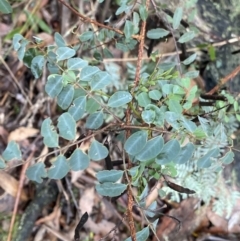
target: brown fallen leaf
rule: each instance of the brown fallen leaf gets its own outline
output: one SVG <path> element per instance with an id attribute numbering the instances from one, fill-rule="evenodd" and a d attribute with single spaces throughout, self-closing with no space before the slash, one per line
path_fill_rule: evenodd
<path id="1" fill-rule="evenodd" d="M 16 197 L 18 188 L 19 187 L 19 183 L 16 179 L 6 172 L 4 171 L 0 171 L 0 177 L 1 183 L 0 181 L 0 186 L 3 190 L 11 195 L 11 196 Z M 20 198 L 24 201 L 27 201 L 28 199 L 27 193 L 23 190 L 22 190 Z"/>
<path id="2" fill-rule="evenodd" d="M 38 135 L 39 130 L 34 128 L 28 127 L 21 127 L 11 132 L 8 137 L 8 142 L 11 141 L 22 141 L 30 137 L 32 137 L 36 135 L 37 133 Z"/>

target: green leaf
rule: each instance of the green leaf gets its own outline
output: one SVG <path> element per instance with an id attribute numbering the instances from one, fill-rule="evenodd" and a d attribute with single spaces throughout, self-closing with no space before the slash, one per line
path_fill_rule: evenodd
<path id="1" fill-rule="evenodd" d="M 122 106 L 128 103 L 132 100 L 132 97 L 130 93 L 126 91 L 119 91 L 115 92 L 109 99 L 108 104 L 109 107 L 116 107 L 114 108 Z"/>
<path id="2" fill-rule="evenodd" d="M 95 101 L 97 100 L 95 100 L 91 98 L 92 99 L 88 99 L 87 102 L 86 109 L 87 113 L 91 114 L 92 113 L 96 112 L 100 107 L 100 105 Z"/>
<path id="3" fill-rule="evenodd" d="M 0 169 L 3 169 L 7 167 L 4 160 L 0 157 Z"/>
<path id="4" fill-rule="evenodd" d="M 44 139 L 43 140 L 44 144 L 49 147 L 58 147 L 58 135 L 56 131 L 55 129 L 54 131 L 54 125 L 53 127 L 52 122 L 49 117 L 42 122 L 41 131 L 41 135 L 42 135 Z"/>
<path id="5" fill-rule="evenodd" d="M 96 177 L 100 183 L 109 182 L 117 182 L 121 177 L 122 179 L 122 176 L 124 172 L 125 171 L 119 170 L 105 170 L 97 172 Z"/>
<path id="6" fill-rule="evenodd" d="M 188 65 L 195 61 L 196 57 L 197 57 L 197 53 L 193 53 L 195 54 L 190 55 L 188 58 L 183 61 L 184 66 L 185 65 Z"/>
<path id="7" fill-rule="evenodd" d="M 99 161 L 107 157 L 108 153 L 108 149 L 102 144 L 95 140 L 93 141 L 92 142 L 90 146 L 89 153 L 88 153 L 90 157 L 93 161 Z"/>
<path id="8" fill-rule="evenodd" d="M 93 56 L 96 60 L 101 61 L 103 61 L 102 55 L 99 51 L 95 50 L 93 54 Z"/>
<path id="9" fill-rule="evenodd" d="M 128 20 L 126 20 L 123 32 L 124 32 L 126 39 L 130 39 L 131 37 L 134 33 L 134 26 L 132 22 Z"/>
<path id="10" fill-rule="evenodd" d="M 162 98 L 162 93 L 158 90 L 151 90 L 150 92 L 149 90 L 148 96 L 149 94 L 149 98 L 153 100 L 160 100 L 161 96 Z"/>
<path id="11" fill-rule="evenodd" d="M 80 80 L 83 81 L 90 81 L 95 74 L 101 70 L 98 67 L 94 66 L 87 66 L 83 68 L 82 69 L 80 75 Z"/>
<path id="12" fill-rule="evenodd" d="M 31 63 L 31 71 L 33 74 L 35 78 L 36 79 L 40 78 L 42 74 L 45 61 L 45 60 L 44 56 L 40 55 L 39 55 L 35 57 L 34 57 Z"/>
<path id="13" fill-rule="evenodd" d="M 94 36 L 93 32 L 91 31 L 87 31 L 85 32 L 79 36 L 80 41 L 85 42 L 91 40 Z"/>
<path id="14" fill-rule="evenodd" d="M 173 88 L 173 93 L 176 94 L 181 95 L 185 95 L 186 91 L 185 92 L 184 88 L 180 87 L 182 86 L 174 85 Z"/>
<path id="15" fill-rule="evenodd" d="M 176 169 L 175 164 L 171 163 L 168 164 L 163 166 L 161 173 L 167 175 L 171 176 L 172 177 L 178 176 L 176 175 L 178 174 Z"/>
<path id="16" fill-rule="evenodd" d="M 149 98 L 148 93 L 144 92 L 140 93 L 137 97 L 138 104 L 142 107 L 146 107 L 147 105 L 151 103 L 151 99 Z"/>
<path id="17" fill-rule="evenodd" d="M 2 14 L 7 14 L 12 13 L 12 8 L 8 1 L 4 0 L 1 0 L 0 3 L 0 12 L 4 13 Z"/>
<path id="18" fill-rule="evenodd" d="M 97 184 L 96 187 L 97 192 L 101 195 L 104 196 L 114 197 L 118 196 L 126 190 L 127 186 L 126 184 L 116 183 L 106 182 L 102 184 Z"/>
<path id="19" fill-rule="evenodd" d="M 71 170 L 75 171 L 84 170 L 88 168 L 90 163 L 90 160 L 87 154 L 85 154 L 82 150 L 78 148 L 79 149 L 75 149 L 75 151 L 74 151 L 69 159 L 69 163 Z"/>
<path id="20" fill-rule="evenodd" d="M 184 76 L 192 79 L 198 77 L 199 75 L 199 71 L 190 71 L 186 73 L 185 72 Z"/>
<path id="21" fill-rule="evenodd" d="M 172 112 L 174 112 L 178 114 L 181 114 L 183 110 L 181 104 L 180 105 L 179 101 L 172 99 L 170 99 L 169 102 L 169 110 Z"/>
<path id="22" fill-rule="evenodd" d="M 139 31 L 139 24 L 140 20 L 139 15 L 137 12 L 133 12 L 133 22 L 134 30 L 134 34 L 137 34 Z"/>
<path id="23" fill-rule="evenodd" d="M 129 137 L 126 141 L 124 145 L 124 149 L 125 149 L 127 153 L 133 156 L 134 156 L 140 152 L 144 147 L 147 142 L 147 135 L 148 135 L 146 131 L 137 131 Z"/>
<path id="24" fill-rule="evenodd" d="M 63 79 L 63 85 L 65 86 L 70 83 L 70 84 L 72 83 L 76 83 L 77 81 L 77 77 L 75 73 L 75 71 L 71 70 L 65 70 L 62 75 Z"/>
<path id="25" fill-rule="evenodd" d="M 167 111 L 166 113 L 165 111 L 165 118 L 166 120 L 173 128 L 178 129 L 180 128 L 180 125 L 178 121 L 180 119 L 180 115 L 178 113 L 174 112 Z"/>
<path id="26" fill-rule="evenodd" d="M 178 40 L 179 43 L 183 43 L 187 42 L 191 40 L 195 37 L 195 32 L 194 31 L 190 31 L 188 32 L 187 32 L 181 36 Z"/>
<path id="27" fill-rule="evenodd" d="M 64 155 L 59 155 L 56 160 L 52 162 L 52 166 L 51 167 L 48 171 L 48 177 L 51 179 L 61 179 L 66 176 L 69 171 L 70 170 L 69 165 Z"/>
<path id="28" fill-rule="evenodd" d="M 147 161 L 152 159 L 156 157 L 161 151 L 163 147 L 164 143 L 164 141 L 162 137 L 160 136 L 156 136 L 158 137 L 153 138 L 147 142 L 142 150 L 137 154 L 136 159 L 140 161 Z"/>
<path id="29" fill-rule="evenodd" d="M 85 127 L 88 129 L 97 129 L 101 127 L 103 123 L 103 114 L 100 110 L 100 112 L 93 113 L 88 116 L 86 122 Z"/>
<path id="30" fill-rule="evenodd" d="M 78 70 L 83 68 L 87 66 L 88 66 L 88 62 L 87 61 L 80 58 L 71 58 L 67 60 L 67 68 L 70 70 Z"/>
<path id="31" fill-rule="evenodd" d="M 7 146 L 5 150 L 3 151 L 2 156 L 5 161 L 9 161 L 14 159 L 16 160 L 20 160 L 22 159 L 22 155 L 18 144 L 16 142 L 12 141 L 10 141 Z"/>
<path id="32" fill-rule="evenodd" d="M 149 227 L 146 227 L 144 228 L 140 231 L 136 233 L 136 240 L 139 241 L 146 241 L 148 239 L 149 235 Z M 133 239 L 130 237 L 126 239 L 124 240 L 126 241 L 130 241 Z"/>
<path id="33" fill-rule="evenodd" d="M 52 98 L 56 97 L 62 90 L 63 87 L 62 76 L 57 74 L 52 74 L 48 76 L 48 78 L 47 82 L 45 86 L 45 90 L 48 95 Z"/>
<path id="34" fill-rule="evenodd" d="M 31 68 L 31 64 L 34 57 L 35 57 L 39 54 L 37 50 L 34 48 L 29 48 L 25 53 L 23 60 L 23 63 L 29 68 Z"/>
<path id="35" fill-rule="evenodd" d="M 62 34 L 61 36 L 58 32 L 55 32 L 54 37 L 55 43 L 56 43 L 58 47 L 66 47 L 66 43 L 63 37 L 62 38 Z"/>
<path id="36" fill-rule="evenodd" d="M 231 164 L 234 160 L 234 153 L 231 151 L 230 151 L 226 153 L 224 157 L 223 155 L 223 157 L 219 159 L 223 164 L 227 165 Z"/>
<path id="37" fill-rule="evenodd" d="M 215 158 L 219 156 L 220 152 L 220 149 L 219 148 L 215 148 L 209 151 L 203 156 L 198 160 L 197 165 L 200 168 L 207 168 L 211 166 L 212 162 L 211 158 Z"/>
<path id="38" fill-rule="evenodd" d="M 36 182 L 41 183 L 42 183 L 43 179 L 41 178 L 45 178 L 47 177 L 47 173 L 45 169 L 45 166 L 43 162 L 39 162 L 39 163 L 34 164 L 29 167 L 28 168 L 26 171 L 26 175 L 28 178 L 29 179 Z"/>
<path id="39" fill-rule="evenodd" d="M 111 84 L 111 77 L 107 72 L 103 71 L 99 72 L 98 72 L 95 74 L 90 82 L 91 90 L 93 91 L 102 89 L 110 84 Z"/>
<path id="40" fill-rule="evenodd" d="M 141 4 L 139 7 L 139 12 L 140 16 L 143 21 L 146 21 L 148 14 L 148 12 L 145 6 Z"/>
<path id="41" fill-rule="evenodd" d="M 157 156 L 156 161 L 157 164 L 161 165 L 165 164 L 169 164 L 170 162 L 174 161 L 175 157 L 176 159 L 180 151 L 180 145 L 178 141 L 174 139 L 172 140 L 171 140 L 166 143 L 161 151 L 161 153 Z"/>
<path id="42" fill-rule="evenodd" d="M 71 114 L 75 121 L 76 121 L 80 120 L 83 116 L 85 112 L 86 108 L 86 98 L 85 96 L 81 96 L 77 98 L 73 101 L 72 107 L 71 105 L 69 109 L 68 108 L 68 112 Z"/>
<path id="43" fill-rule="evenodd" d="M 58 122 L 57 126 L 59 130 L 59 135 L 65 139 L 70 140 L 74 140 L 76 135 L 76 123 L 72 116 L 67 112 L 65 113 L 64 113 L 58 118 Z"/>
<path id="44" fill-rule="evenodd" d="M 162 38 L 168 35 L 170 32 L 162 28 L 155 28 L 157 29 L 152 29 L 147 32 L 147 37 L 150 39 L 157 39 Z"/>
<path id="45" fill-rule="evenodd" d="M 181 150 L 177 157 L 178 158 L 173 159 L 174 163 L 179 164 L 183 164 L 187 162 L 192 156 L 195 148 L 193 144 L 191 143 L 187 143 Z"/>
<path id="46" fill-rule="evenodd" d="M 179 26 L 182 19 L 183 11 L 182 7 L 177 7 L 174 13 L 173 20 L 173 29 L 176 29 L 174 30 L 178 29 Z"/>
<path id="47" fill-rule="evenodd" d="M 76 51 L 74 49 L 67 47 L 59 47 L 56 52 L 57 56 L 57 60 L 58 62 L 62 60 L 70 59 L 72 57 L 76 54 Z"/>
<path id="48" fill-rule="evenodd" d="M 57 102 L 60 107 L 64 110 L 68 108 L 72 102 L 74 95 L 74 89 L 73 85 L 72 85 L 69 84 L 64 87 L 63 87 L 61 91 L 57 97 Z"/>

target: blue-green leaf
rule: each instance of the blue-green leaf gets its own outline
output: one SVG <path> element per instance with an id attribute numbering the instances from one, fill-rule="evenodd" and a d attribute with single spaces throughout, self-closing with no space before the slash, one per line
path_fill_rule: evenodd
<path id="1" fill-rule="evenodd" d="M 188 65 L 192 63 L 194 60 L 195 62 L 196 56 L 197 58 L 197 53 L 193 53 L 195 54 L 190 55 L 188 58 L 183 61 L 184 66 L 185 65 Z"/>
<path id="2" fill-rule="evenodd" d="M 223 164 L 227 165 L 231 164 L 234 160 L 234 153 L 231 151 L 230 151 L 226 153 L 224 157 L 223 155 L 223 157 L 219 159 Z"/>
<path id="3" fill-rule="evenodd" d="M 76 123 L 72 116 L 67 112 L 65 113 L 64 113 L 58 118 L 58 122 L 57 126 L 59 130 L 59 135 L 65 139 L 70 140 L 74 140 L 76 135 Z"/>
<path id="4" fill-rule="evenodd" d="M 101 112 L 95 112 L 97 113 L 90 114 L 87 119 L 86 122 L 85 127 L 89 129 L 97 129 L 101 127 L 103 123 L 103 113 Z"/>
<path id="5" fill-rule="evenodd" d="M 140 231 L 136 233 L 136 240 L 139 241 L 146 241 L 148 239 L 149 235 L 149 227 L 146 227 L 144 228 Z M 126 241 L 130 241 L 133 239 L 130 237 L 126 239 L 124 240 Z"/>
<path id="6" fill-rule="evenodd" d="M 26 175 L 30 180 L 35 181 L 39 183 L 42 183 L 43 179 L 41 178 L 45 178 L 47 177 L 47 173 L 45 169 L 45 166 L 43 162 L 39 162 L 39 163 L 34 164 L 29 167 L 28 168 L 26 171 Z"/>
<path id="7" fill-rule="evenodd" d="M 146 131 L 138 131 L 131 135 L 127 140 L 124 145 L 124 149 L 125 149 L 127 153 L 133 156 L 134 156 L 140 152 L 144 147 L 147 142 L 147 135 L 148 135 Z"/>
<path id="8" fill-rule="evenodd" d="M 147 37 L 151 39 L 157 39 L 162 38 L 168 35 L 170 32 L 162 28 L 155 28 L 157 29 L 152 29 L 147 32 Z"/>
<path id="9" fill-rule="evenodd" d="M 23 159 L 22 158 L 22 155 L 18 144 L 15 142 L 14 141 L 10 141 L 7 146 L 5 150 L 3 151 L 2 156 L 5 161 L 9 161 L 14 159 L 19 160 Z"/>
<path id="10" fill-rule="evenodd" d="M 151 90 L 151 92 L 150 90 L 148 94 L 150 99 L 156 100 L 160 100 L 161 96 L 162 98 L 162 93 L 158 90 Z"/>
<path id="11" fill-rule="evenodd" d="M 178 129 L 180 128 L 180 124 L 178 122 L 179 118 L 180 120 L 180 115 L 178 113 L 174 112 L 167 111 L 166 113 L 165 111 L 165 118 L 166 120 L 173 128 Z"/>
<path id="12" fill-rule="evenodd" d="M 108 104 L 109 107 L 119 107 L 124 105 L 128 103 L 132 100 L 132 97 L 130 93 L 126 91 L 119 91 L 115 92 L 109 99 Z"/>
<path id="13" fill-rule="evenodd" d="M 88 152 L 90 158 L 94 161 L 99 161 L 107 157 L 108 153 L 108 149 L 102 144 L 95 140 L 93 141 L 92 142 L 89 150 L 89 154 Z"/>
<path id="14" fill-rule="evenodd" d="M 140 93 L 137 97 L 138 104 L 142 107 L 146 107 L 147 105 L 151 103 L 151 100 L 146 92 L 141 92 L 143 93 Z"/>
<path id="15" fill-rule="evenodd" d="M 41 131 L 41 135 L 42 135 L 44 139 L 43 140 L 44 144 L 49 147 L 58 147 L 58 135 L 56 131 L 55 129 L 54 131 L 54 126 L 52 126 L 52 122 L 49 117 L 42 122 Z"/>
<path id="16" fill-rule="evenodd" d="M 181 119 L 183 127 L 185 127 L 188 131 L 193 133 L 196 129 L 197 127 L 195 123 L 193 121 L 189 120 L 183 116 L 182 115 L 182 119 Z"/>
<path id="17" fill-rule="evenodd" d="M 85 42 L 92 39 L 93 37 L 94 36 L 92 31 L 87 31 L 85 32 L 79 36 L 80 41 Z"/>
<path id="18" fill-rule="evenodd" d="M 169 102 L 169 110 L 172 112 L 174 112 L 178 114 L 181 114 L 183 110 L 182 111 L 182 107 L 180 103 L 179 102 L 179 101 L 172 99 L 170 99 Z"/>
<path id="19" fill-rule="evenodd" d="M 21 43 L 18 41 L 21 41 L 24 37 L 20 34 L 15 34 L 13 37 L 13 47 L 15 51 L 18 51 L 21 46 Z"/>
<path id="20" fill-rule="evenodd" d="M 134 33 L 134 26 L 132 22 L 128 20 L 126 20 L 124 28 L 124 32 L 126 39 L 132 38 L 131 37 Z"/>
<path id="21" fill-rule="evenodd" d="M 183 147 L 182 148 L 178 156 L 174 160 L 173 159 L 174 163 L 179 164 L 183 164 L 187 162 L 192 156 L 195 148 L 193 144 L 192 143 L 188 143 Z"/>
<path id="22" fill-rule="evenodd" d="M 143 21 L 145 21 L 147 19 L 148 13 L 147 9 L 146 9 L 145 5 L 140 4 L 139 9 L 140 16 Z"/>
<path id="23" fill-rule="evenodd" d="M 87 66 L 88 66 L 88 62 L 87 61 L 80 58 L 71 58 L 67 60 L 67 68 L 70 70 L 78 70 L 83 68 Z"/>
<path id="24" fill-rule="evenodd" d="M 57 102 L 60 107 L 64 110 L 68 108 L 72 102 L 74 95 L 74 89 L 73 85 L 68 84 L 68 85 L 64 86 L 62 90 L 57 97 Z"/>
<path id="25" fill-rule="evenodd" d="M 56 160 L 53 161 L 52 164 L 51 168 L 48 171 L 48 177 L 51 179 L 61 179 L 66 176 L 69 171 L 70 170 L 69 165 L 64 155 L 59 155 Z"/>
<path id="26" fill-rule="evenodd" d="M 74 56 L 76 53 L 77 52 L 73 49 L 68 47 L 59 47 L 56 52 L 57 56 L 57 61 L 65 60 L 70 58 Z"/>
<path id="27" fill-rule="evenodd" d="M 45 90 L 48 95 L 53 98 L 57 96 L 62 90 L 63 87 L 62 76 L 57 74 L 52 74 L 48 76 L 48 78 L 47 82 L 45 86 Z"/>
<path id="28" fill-rule="evenodd" d="M 96 175 L 96 177 L 100 183 L 109 182 L 117 182 L 122 176 L 124 172 L 125 171 L 119 170 L 102 170 L 104 171 L 99 171 Z"/>
<path id="29" fill-rule="evenodd" d="M 154 110 L 150 109 L 148 110 L 144 110 L 141 114 L 141 116 L 144 122 L 148 124 L 149 124 L 153 123 L 156 117 L 156 112 Z"/>
<path id="30" fill-rule="evenodd" d="M 80 80 L 83 81 L 90 81 L 95 74 L 101 70 L 98 67 L 94 66 L 87 66 L 83 68 L 82 69 L 80 75 Z"/>
<path id="31" fill-rule="evenodd" d="M 58 47 L 66 47 L 66 43 L 62 36 L 63 35 L 61 35 L 57 32 L 55 32 L 54 37 L 55 43 L 56 43 Z"/>
<path id="32" fill-rule="evenodd" d="M 39 55 L 35 57 L 34 57 L 31 63 L 31 71 L 33 74 L 35 78 L 36 79 L 40 78 L 42 74 L 45 61 L 45 60 L 44 56 L 40 55 Z"/>
<path id="33" fill-rule="evenodd" d="M 187 42 L 191 40 L 195 37 L 195 32 L 194 31 L 191 31 L 184 33 L 178 40 L 179 43 L 183 43 Z"/>
<path id="34" fill-rule="evenodd" d="M 173 29 L 176 29 L 174 30 L 178 29 L 179 26 L 182 18 L 183 12 L 183 11 L 182 7 L 177 7 L 174 13 L 173 20 Z"/>
<path id="35" fill-rule="evenodd" d="M 96 189 L 99 194 L 103 196 L 107 196 L 112 197 L 118 196 L 126 190 L 127 186 L 126 184 L 117 183 L 105 182 L 106 183 L 96 185 Z"/>
<path id="36" fill-rule="evenodd" d="M 153 138 L 147 142 L 142 150 L 137 154 L 136 159 L 140 161 L 145 161 L 150 160 L 156 157 L 161 151 L 163 147 L 164 143 L 164 141 L 162 137 L 160 136 L 156 136 L 158 137 Z"/>
<path id="37" fill-rule="evenodd" d="M 12 13 L 12 8 L 8 1 L 4 0 L 1 0 L 0 3 L 0 12 L 4 13 L 2 14 L 7 14 Z"/>
<path id="38" fill-rule="evenodd" d="M 156 161 L 156 163 L 160 165 L 167 164 L 173 161 L 174 161 L 175 157 L 176 159 L 180 151 L 180 145 L 178 141 L 173 139 L 174 140 L 171 140 L 166 143 L 161 151 L 161 153 L 157 156 Z"/>
<path id="39" fill-rule="evenodd" d="M 97 72 L 93 77 L 90 82 L 91 90 L 93 91 L 102 89 L 110 84 L 111 84 L 111 77 L 107 72 L 103 71 L 99 72 Z"/>
<path id="40" fill-rule="evenodd" d="M 86 98 L 85 96 L 81 96 L 77 98 L 73 101 L 73 104 L 68 110 L 69 113 L 71 114 L 75 121 L 76 121 L 80 120 L 83 116 L 85 112 L 86 108 Z"/>
<path id="41" fill-rule="evenodd" d="M 215 148 L 209 151 L 203 156 L 198 160 L 197 165 L 200 168 L 207 168 L 211 166 L 212 162 L 211 158 L 215 158 L 219 156 L 220 152 L 219 148 Z"/>
<path id="42" fill-rule="evenodd" d="M 90 161 L 90 160 L 87 154 L 86 154 L 80 149 L 75 149 L 75 151 L 74 151 L 69 159 L 69 163 L 71 170 L 75 171 L 84 170 L 89 167 Z"/>

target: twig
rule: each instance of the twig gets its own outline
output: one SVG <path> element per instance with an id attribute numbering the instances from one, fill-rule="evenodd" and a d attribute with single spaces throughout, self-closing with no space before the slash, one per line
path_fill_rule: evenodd
<path id="1" fill-rule="evenodd" d="M 76 15 L 83 21 L 89 23 L 93 24 L 102 28 L 104 28 L 115 32 L 121 35 L 124 35 L 124 33 L 120 30 L 116 28 L 106 25 L 100 23 L 95 20 L 85 16 L 84 15 L 80 13 L 69 5 L 64 1 L 62 0 L 57 0 L 60 2 L 64 5 Z M 131 37 L 138 40 L 140 36 L 134 35 Z"/>
<path id="2" fill-rule="evenodd" d="M 138 58 L 137 62 L 135 78 L 133 91 L 137 86 L 138 86 L 140 78 L 140 73 L 143 56 L 144 44 L 145 39 L 146 25 L 146 21 L 145 19 L 142 23 L 140 33 L 140 41 L 138 51 Z M 151 0 L 147 0 L 146 3 L 145 7 L 147 11 L 149 6 L 150 1 Z"/>

